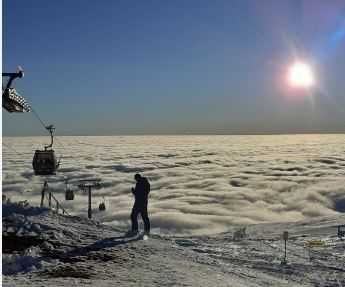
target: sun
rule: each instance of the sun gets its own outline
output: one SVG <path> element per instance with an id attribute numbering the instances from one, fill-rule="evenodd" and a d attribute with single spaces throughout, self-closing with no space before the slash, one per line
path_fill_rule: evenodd
<path id="1" fill-rule="evenodd" d="M 312 69 L 311 66 L 304 62 L 300 61 L 296 61 L 289 67 L 288 72 L 288 83 L 289 83 L 291 87 L 298 88 L 308 88 L 312 87 L 315 83 L 314 74 Z"/>

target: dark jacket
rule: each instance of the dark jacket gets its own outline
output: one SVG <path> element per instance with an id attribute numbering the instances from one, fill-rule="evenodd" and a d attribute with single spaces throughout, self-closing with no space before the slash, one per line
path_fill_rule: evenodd
<path id="1" fill-rule="evenodd" d="M 139 181 L 137 182 L 135 188 L 131 190 L 135 197 L 135 205 L 147 205 L 148 199 L 148 195 L 150 191 L 150 185 L 146 177 L 141 177 Z"/>

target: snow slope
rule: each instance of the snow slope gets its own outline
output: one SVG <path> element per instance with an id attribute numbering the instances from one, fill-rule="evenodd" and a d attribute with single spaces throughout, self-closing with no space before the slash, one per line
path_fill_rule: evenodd
<path id="1" fill-rule="evenodd" d="M 3 286 L 115 286 L 273 286 L 345 286 L 345 242 L 337 238 L 337 225 L 345 223 L 345 215 L 318 218 L 318 219 L 293 223 L 251 225 L 246 227 L 245 233 L 239 231 L 239 226 L 229 227 L 229 232 L 208 236 L 178 236 L 162 234 L 154 234 L 147 240 L 123 237 L 124 231 L 81 218 L 58 215 L 50 210 L 8 203 L 3 205 Z M 290 238 L 287 245 L 287 265 L 280 264 L 284 254 L 281 233 L 289 230 Z M 307 243 L 321 239 L 322 246 L 307 247 Z M 16 244 L 12 244 L 17 236 L 21 238 Z"/>

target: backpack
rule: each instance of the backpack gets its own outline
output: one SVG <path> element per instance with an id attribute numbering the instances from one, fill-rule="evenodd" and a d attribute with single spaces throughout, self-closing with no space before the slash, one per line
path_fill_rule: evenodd
<path id="1" fill-rule="evenodd" d="M 147 179 L 148 178 L 143 178 L 143 179 L 145 190 L 147 193 L 148 195 L 150 192 L 150 184 Z"/>

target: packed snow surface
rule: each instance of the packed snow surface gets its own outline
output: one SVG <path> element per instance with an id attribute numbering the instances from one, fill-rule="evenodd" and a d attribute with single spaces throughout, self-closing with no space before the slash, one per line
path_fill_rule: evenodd
<path id="1" fill-rule="evenodd" d="M 345 286 L 345 242 L 337 237 L 337 225 L 345 223 L 345 215 L 330 216 L 292 223 L 271 223 L 232 227 L 223 233 L 211 235 L 193 236 L 189 235 L 179 236 L 158 233 L 156 229 L 146 241 L 141 237 L 124 237 L 124 231 L 79 217 L 59 215 L 49 210 L 11 203 L 3 204 L 4 215 L 3 220 L 3 286 L 23 287 L 34 286 L 208 286 L 325 286 Z M 284 243 L 281 236 L 284 231 L 289 231 L 289 239 L 287 243 L 287 259 L 284 265 Z M 18 239 L 17 244 L 11 244 Z"/>

